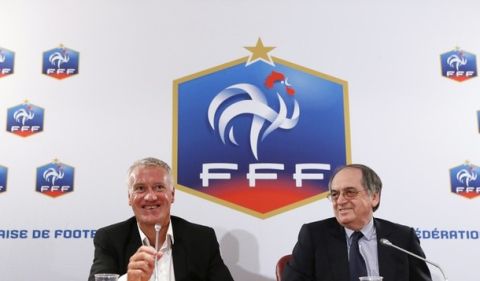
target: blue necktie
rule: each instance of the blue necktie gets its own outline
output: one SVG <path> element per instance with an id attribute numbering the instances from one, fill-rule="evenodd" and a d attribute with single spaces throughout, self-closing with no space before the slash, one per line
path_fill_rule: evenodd
<path id="1" fill-rule="evenodd" d="M 360 232 L 354 232 L 351 237 L 351 242 L 349 256 L 349 267 L 350 271 L 351 281 L 358 281 L 360 276 L 367 276 L 367 273 L 365 261 L 360 253 L 358 241 L 364 235 Z"/>

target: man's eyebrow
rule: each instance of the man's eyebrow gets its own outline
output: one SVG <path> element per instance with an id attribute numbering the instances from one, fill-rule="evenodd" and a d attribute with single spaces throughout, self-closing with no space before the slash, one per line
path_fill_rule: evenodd
<path id="1" fill-rule="evenodd" d="M 358 188 L 351 186 L 350 186 L 343 188 L 335 189 L 335 187 L 332 187 L 331 190 L 333 191 L 337 191 L 351 189 L 355 189 L 355 190 Z"/>

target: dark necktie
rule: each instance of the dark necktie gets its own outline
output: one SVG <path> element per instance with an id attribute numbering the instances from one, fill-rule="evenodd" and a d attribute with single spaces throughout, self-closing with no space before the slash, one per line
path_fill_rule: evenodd
<path id="1" fill-rule="evenodd" d="M 365 261 L 360 253 L 358 241 L 364 235 L 360 232 L 354 232 L 351 237 L 351 242 L 349 256 L 349 267 L 350 271 L 351 281 L 358 281 L 360 276 L 367 276 L 367 273 Z"/>

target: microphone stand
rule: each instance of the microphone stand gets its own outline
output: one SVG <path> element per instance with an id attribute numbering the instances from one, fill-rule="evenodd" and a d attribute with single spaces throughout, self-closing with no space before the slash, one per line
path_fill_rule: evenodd
<path id="1" fill-rule="evenodd" d="M 155 257 L 155 265 L 154 269 L 155 271 L 154 276 L 155 274 L 154 280 L 157 281 L 158 281 L 158 264 L 157 266 L 158 261 L 157 254 L 159 250 L 160 245 L 159 244 L 159 237 L 161 226 L 160 224 L 155 224 L 154 229 L 155 227 L 155 235 L 156 233 L 155 240 L 155 248 L 156 252 Z"/>
<path id="2" fill-rule="evenodd" d="M 398 250 L 403 252 L 414 257 L 432 265 L 439 269 L 445 281 L 449 281 L 448 280 L 444 272 L 440 266 L 440 265 L 437 264 L 422 257 L 404 249 L 391 243 L 388 239 L 382 238 L 380 239 L 380 243 L 386 246 L 391 247 Z"/>

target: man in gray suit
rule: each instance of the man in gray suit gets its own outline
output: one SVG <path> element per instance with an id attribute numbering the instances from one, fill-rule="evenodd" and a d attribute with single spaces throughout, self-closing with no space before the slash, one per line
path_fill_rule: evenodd
<path id="1" fill-rule="evenodd" d="M 94 239 L 95 253 L 88 281 L 93 281 L 96 273 L 115 273 L 122 275 L 119 280 L 138 281 L 145 281 L 154 280 L 157 274 L 157 280 L 180 281 L 234 281 L 221 257 L 215 233 L 212 228 L 191 223 L 183 219 L 170 215 L 171 205 L 174 201 L 175 191 L 170 167 L 163 161 L 153 158 L 146 158 L 133 163 L 128 172 L 128 199 L 135 216 L 125 221 L 99 229 Z M 154 248 L 156 244 L 156 228 L 160 227 L 159 234 L 158 253 Z"/>
<path id="2" fill-rule="evenodd" d="M 367 166 L 359 164 L 352 164 L 341 168 L 332 174 L 329 184 L 330 198 L 332 202 L 335 217 L 303 225 L 299 234 L 298 241 L 293 249 L 292 260 L 286 265 L 283 275 L 283 281 L 359 281 L 358 276 L 383 276 L 386 281 L 431 281 L 430 273 L 426 263 L 394 249 L 380 245 L 380 239 L 384 238 L 399 246 L 420 256 L 425 256 L 418 239 L 413 228 L 397 224 L 373 217 L 373 212 L 379 207 L 382 187 L 382 182 L 376 173 Z"/>

